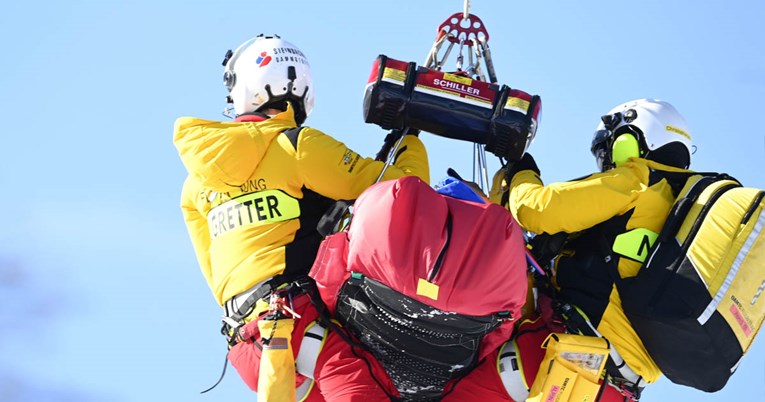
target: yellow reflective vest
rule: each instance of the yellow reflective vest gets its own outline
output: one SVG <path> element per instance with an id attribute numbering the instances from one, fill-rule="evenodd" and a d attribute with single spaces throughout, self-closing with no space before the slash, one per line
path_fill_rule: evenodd
<path id="1" fill-rule="evenodd" d="M 182 188 L 181 208 L 202 272 L 219 304 L 259 283 L 279 274 L 292 275 L 306 275 L 311 266 L 321 239 L 316 230 L 316 223 L 334 200 L 353 200 L 376 180 L 384 163 L 362 157 L 338 141 L 316 129 L 305 127 L 289 136 L 283 132 L 296 126 L 292 109 L 269 118 L 255 122 L 223 122 L 184 117 L 177 119 L 174 130 L 174 143 L 189 174 Z M 412 174 L 429 183 L 427 153 L 421 141 L 415 136 L 405 136 L 394 165 L 385 170 L 384 181 Z"/>
<path id="2" fill-rule="evenodd" d="M 635 233 L 660 232 L 675 198 L 667 180 L 660 177 L 660 171 L 685 171 L 640 158 L 633 158 L 622 165 L 606 172 L 593 174 L 581 179 L 544 186 L 538 175 L 530 170 L 520 171 L 511 178 L 507 207 L 525 230 L 539 234 L 569 233 L 574 238 L 555 261 L 555 281 L 564 299 L 582 309 L 600 333 L 610 341 L 632 369 L 649 383 L 657 380 L 661 373 L 628 321 L 622 309 L 618 293 L 613 284 L 613 269 L 606 266 L 609 262 L 617 264 L 619 274 L 624 278 L 635 276 L 641 265 L 639 261 L 611 252 L 615 233 L 605 234 L 605 245 L 600 232 L 606 230 L 605 223 L 616 217 L 622 221 L 621 234 L 639 228 Z M 500 169 L 494 177 L 490 198 L 499 204 L 505 189 L 504 170 Z M 634 254 L 643 253 L 647 255 L 647 248 L 639 241 L 634 241 Z M 606 255 L 615 255 L 617 261 L 612 262 Z"/>

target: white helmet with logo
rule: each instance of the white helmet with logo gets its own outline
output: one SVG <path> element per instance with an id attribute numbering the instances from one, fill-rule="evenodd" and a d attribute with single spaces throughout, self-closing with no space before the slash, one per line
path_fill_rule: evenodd
<path id="1" fill-rule="evenodd" d="M 239 115 L 261 111 L 267 108 L 286 110 L 286 102 L 290 102 L 294 110 L 297 123 L 301 124 L 313 108 L 314 92 L 309 64 L 305 56 L 297 47 L 275 35 L 271 36 L 260 35 L 245 42 L 234 51 L 229 50 L 224 60 L 224 83 L 229 91 L 228 103 L 233 103 L 235 114 Z"/>
<path id="2" fill-rule="evenodd" d="M 690 156 L 692 152 L 691 136 L 685 120 L 672 105 L 664 101 L 653 99 L 640 99 L 618 105 L 602 117 L 592 141 L 591 150 L 597 161 L 601 171 L 607 170 L 625 161 L 630 157 L 642 157 L 675 167 L 686 168 L 690 165 Z"/>

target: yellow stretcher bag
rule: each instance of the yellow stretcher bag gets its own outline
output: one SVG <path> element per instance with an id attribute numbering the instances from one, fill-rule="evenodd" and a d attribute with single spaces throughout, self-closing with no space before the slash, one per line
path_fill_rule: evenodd
<path id="1" fill-rule="evenodd" d="M 736 180 L 725 174 L 689 174 L 665 224 L 636 277 L 616 280 L 624 311 L 651 356 L 665 375 L 673 382 L 709 392 L 717 391 L 724 386 L 749 348 L 765 318 L 765 297 L 760 297 L 765 287 L 765 215 L 763 211 L 765 191 L 741 186 Z"/>
<path id="2" fill-rule="evenodd" d="M 542 346 L 546 351 L 526 402 L 545 402 L 549 401 L 562 402 L 592 402 L 597 400 L 604 380 L 605 366 L 609 353 L 609 343 L 603 338 L 589 336 L 569 334 L 558 334 L 554 333 L 549 335 Z"/>

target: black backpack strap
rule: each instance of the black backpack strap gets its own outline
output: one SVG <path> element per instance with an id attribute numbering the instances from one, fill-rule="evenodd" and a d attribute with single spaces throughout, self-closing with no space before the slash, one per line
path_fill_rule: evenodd
<path id="1" fill-rule="evenodd" d="M 715 192 L 704 205 L 689 232 L 685 242 L 682 246 L 682 254 L 686 253 L 690 245 L 690 239 L 694 238 L 705 218 L 715 203 L 724 193 L 733 188 L 739 187 L 742 185 L 736 181 L 733 183 L 729 183 L 719 188 Z M 677 229 L 690 208 L 695 202 L 708 185 L 720 180 L 727 180 L 729 176 L 725 175 L 725 177 L 707 177 L 702 178 L 683 200 L 687 206 L 687 210 L 683 214 L 678 216 L 680 222 L 675 222 L 676 227 L 670 235 L 676 233 Z M 703 181 L 707 181 L 702 185 L 698 185 Z"/>
<path id="2" fill-rule="evenodd" d="M 353 201 L 339 200 L 332 204 L 322 216 L 319 220 L 316 228 L 319 234 L 324 237 L 334 232 L 336 228 L 346 214 Z M 298 127 L 290 128 L 282 132 L 289 140 L 297 152 L 297 145 L 300 134 L 304 127 Z"/>
<path id="3" fill-rule="evenodd" d="M 502 193 L 501 202 L 500 200 L 500 205 L 505 208 L 509 208 L 509 188 L 507 189 L 505 189 Z"/>
<path id="4" fill-rule="evenodd" d="M 694 173 L 690 174 L 680 173 L 686 175 L 686 179 L 695 174 L 703 175 L 694 185 L 681 199 L 676 200 L 660 233 L 658 241 L 665 241 L 676 233 L 690 209 L 708 185 L 720 180 L 730 180 L 735 181 L 724 189 L 740 186 L 740 182 L 725 173 Z M 720 191 L 709 201 L 700 215 L 698 220 L 701 221 L 706 214 L 705 212 L 724 191 Z M 662 172 L 668 174 L 675 179 L 679 176 L 672 172 Z"/>
<path id="5" fill-rule="evenodd" d="M 293 146 L 296 151 L 297 149 L 297 144 L 300 132 L 301 132 L 304 127 L 295 127 L 286 130 L 282 132 L 290 141 Z"/>
<path id="6" fill-rule="evenodd" d="M 652 170 L 650 171 L 649 184 L 654 184 L 662 179 L 666 179 L 673 191 L 673 194 L 677 197 L 687 182 L 688 179 L 693 176 L 698 175 L 705 177 L 709 177 L 713 179 L 712 181 L 725 180 L 731 180 L 741 184 L 737 179 L 725 173 L 713 172 L 705 172 L 683 171 L 679 172 L 673 171 Z"/>
<path id="7" fill-rule="evenodd" d="M 503 164 L 502 168 L 504 171 L 504 177 L 505 187 L 502 193 L 500 204 L 503 208 L 509 209 L 509 199 L 510 185 L 512 177 L 510 175 L 510 166 L 509 168 L 510 162 Z"/>

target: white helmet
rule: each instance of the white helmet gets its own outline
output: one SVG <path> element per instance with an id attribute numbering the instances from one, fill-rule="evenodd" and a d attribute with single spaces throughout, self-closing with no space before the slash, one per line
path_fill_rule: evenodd
<path id="1" fill-rule="evenodd" d="M 679 168 L 687 168 L 690 164 L 690 156 L 692 152 L 691 136 L 685 120 L 672 105 L 664 101 L 653 99 L 640 99 L 621 104 L 615 107 L 602 117 L 593 138 L 591 149 L 601 171 L 607 170 L 631 157 L 641 157 Z M 632 134 L 625 137 L 621 134 Z"/>
<path id="2" fill-rule="evenodd" d="M 295 46 L 277 36 L 263 36 L 262 34 L 245 42 L 234 51 L 229 50 L 224 60 L 224 83 L 229 91 L 228 101 L 233 104 L 236 115 L 257 112 L 267 108 L 286 110 L 286 102 L 290 102 L 295 112 L 295 119 L 300 126 L 313 109 L 314 93 L 309 63 L 303 53 Z"/>

